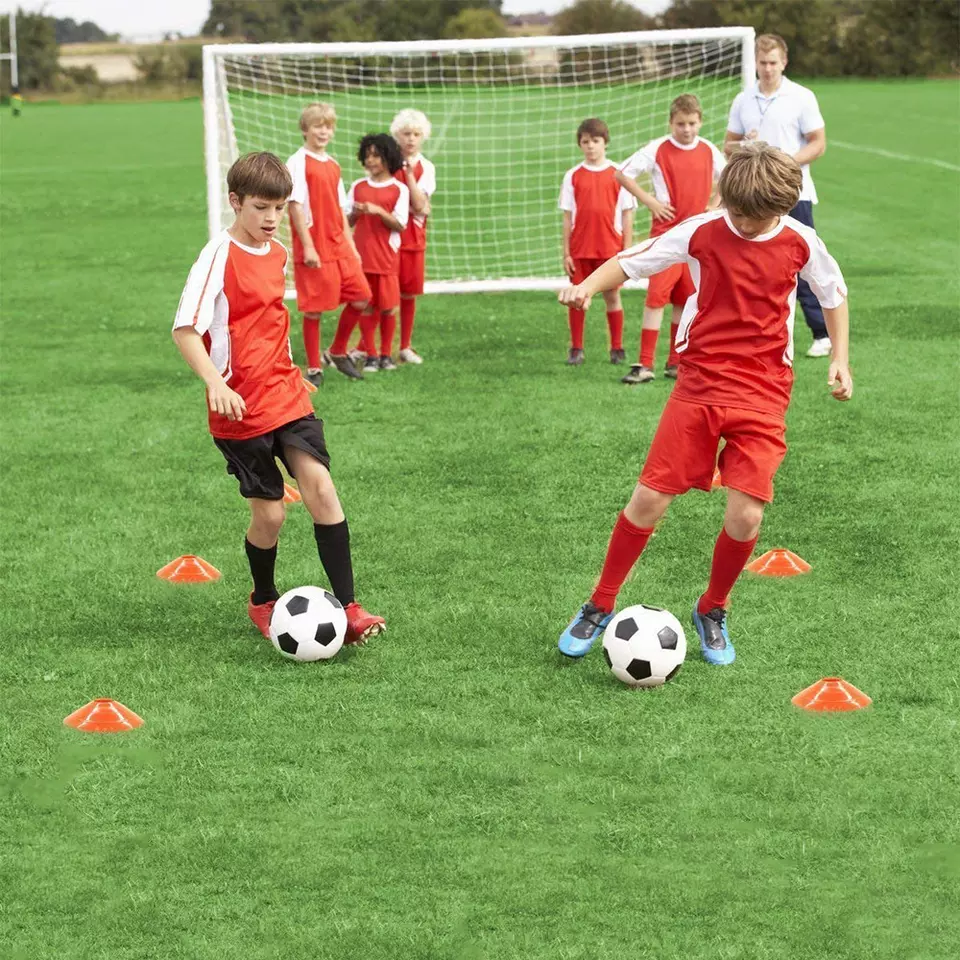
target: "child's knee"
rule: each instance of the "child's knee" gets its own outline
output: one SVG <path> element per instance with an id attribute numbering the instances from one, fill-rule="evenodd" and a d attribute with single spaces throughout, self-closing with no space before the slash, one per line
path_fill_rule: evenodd
<path id="1" fill-rule="evenodd" d="M 286 512 L 283 500 L 272 501 L 266 500 L 251 500 L 252 520 L 254 525 L 264 533 L 278 534 L 285 520 Z"/>
<path id="2" fill-rule="evenodd" d="M 614 290 L 606 291 L 603 294 L 603 299 L 608 310 L 618 310 L 622 307 L 619 288 Z"/>
<path id="3" fill-rule="evenodd" d="M 756 536 L 759 532 L 763 519 L 765 504 L 756 498 L 741 494 L 730 499 L 725 522 L 729 534 L 739 540 L 749 540 Z"/>

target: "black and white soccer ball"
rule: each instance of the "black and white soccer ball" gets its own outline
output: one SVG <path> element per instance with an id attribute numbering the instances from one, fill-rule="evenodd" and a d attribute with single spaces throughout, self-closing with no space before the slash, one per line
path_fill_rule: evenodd
<path id="1" fill-rule="evenodd" d="M 686 641 L 684 632 L 678 620 L 668 611 L 643 605 L 636 605 L 624 609 L 607 625 L 603 638 L 603 652 L 611 671 L 618 680 L 633 687 L 657 687 L 672 679 L 680 669 L 686 655 Z"/>
<path id="2" fill-rule="evenodd" d="M 269 631 L 272 642 L 280 653 L 292 659 L 303 661 L 313 661 L 332 658 L 342 647 L 346 633 L 347 621 L 343 606 L 331 593 L 314 586 L 301 586 L 288 591 L 277 601 L 272 614 Z"/>

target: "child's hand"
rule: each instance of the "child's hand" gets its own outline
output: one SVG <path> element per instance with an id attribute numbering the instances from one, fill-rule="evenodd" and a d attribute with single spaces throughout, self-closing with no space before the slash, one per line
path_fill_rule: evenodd
<path id="1" fill-rule="evenodd" d="M 663 220 L 667 221 L 673 219 L 676 214 L 674 207 L 668 203 L 663 203 L 653 197 L 647 206 L 655 220 Z"/>
<path id="2" fill-rule="evenodd" d="M 371 212 L 370 207 L 373 205 L 366 202 L 361 201 L 353 203 L 353 212 L 363 214 Z"/>
<path id="3" fill-rule="evenodd" d="M 839 401 L 845 401 L 851 398 L 853 390 L 852 376 L 847 364 L 831 361 L 828 376 L 828 387 L 832 388 L 832 396 Z"/>
<path id="4" fill-rule="evenodd" d="M 304 265 L 309 268 L 318 268 L 321 266 L 318 254 L 315 248 L 311 246 L 310 248 L 304 248 Z"/>
<path id="5" fill-rule="evenodd" d="M 246 406 L 245 402 L 241 396 L 228 387 L 222 379 L 217 383 L 208 385 L 207 392 L 209 406 L 211 411 L 226 416 L 229 421 L 242 421 Z"/>
<path id="6" fill-rule="evenodd" d="M 744 139 L 749 140 L 755 140 L 758 138 L 759 134 L 758 130 L 752 129 L 745 135 Z"/>
<path id="7" fill-rule="evenodd" d="M 565 255 L 563 260 L 565 273 L 572 279 L 575 269 L 573 258 L 569 255 Z"/>
<path id="8" fill-rule="evenodd" d="M 558 295 L 558 299 L 561 304 L 581 310 L 588 310 L 592 297 L 585 289 L 585 283 L 561 289 Z"/>

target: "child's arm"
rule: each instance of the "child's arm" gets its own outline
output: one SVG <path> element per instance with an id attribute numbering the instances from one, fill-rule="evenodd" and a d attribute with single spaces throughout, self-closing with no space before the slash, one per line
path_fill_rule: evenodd
<path id="1" fill-rule="evenodd" d="M 321 266 L 320 261 L 307 225 L 301 204 L 295 201 L 289 201 L 288 205 L 291 223 L 303 247 L 305 266 L 315 268 Z"/>
<path id="2" fill-rule="evenodd" d="M 618 183 L 634 196 L 650 210 L 654 219 L 665 220 L 672 220 L 675 215 L 675 208 L 670 203 L 662 203 L 653 195 L 642 189 L 635 180 L 627 176 L 618 169 L 615 175 Z"/>
<path id="3" fill-rule="evenodd" d="M 418 183 L 414 171 L 414 166 L 405 160 L 403 168 L 406 182 L 410 192 L 410 208 L 415 215 L 427 217 L 430 212 L 429 196 Z"/>
<path id="4" fill-rule="evenodd" d="M 386 227 L 393 231 L 402 232 L 405 228 L 405 223 L 379 205 L 370 202 L 364 203 L 354 203 L 354 211 L 357 212 L 378 216 Z"/>
<path id="5" fill-rule="evenodd" d="M 224 415 L 230 420 L 242 421 L 246 406 L 244 399 L 228 386 L 216 368 L 205 348 L 201 337 L 193 327 L 181 326 L 175 328 L 172 333 L 174 341 L 188 365 L 205 382 L 208 403 L 211 411 Z"/>
<path id="6" fill-rule="evenodd" d="M 634 211 L 633 207 L 622 211 L 622 250 L 628 249 L 633 243 L 633 231 Z"/>
<path id="7" fill-rule="evenodd" d="M 823 307 L 824 318 L 832 346 L 832 357 L 828 374 L 828 387 L 832 387 L 832 394 L 835 399 L 845 401 L 851 398 L 853 390 L 852 376 L 849 367 L 849 315 L 847 303 L 845 299 L 835 308 Z"/>
<path id="8" fill-rule="evenodd" d="M 619 287 L 629 278 L 621 266 L 617 257 L 612 257 L 596 270 L 581 284 L 564 288 L 559 292 L 558 299 L 561 304 L 583 310 L 588 310 L 593 295 Z"/>
<path id="9" fill-rule="evenodd" d="M 563 210 L 563 262 L 564 270 L 568 277 L 572 278 L 574 273 L 574 264 L 573 259 L 570 254 L 570 239 L 572 231 L 572 213 L 568 210 Z"/>

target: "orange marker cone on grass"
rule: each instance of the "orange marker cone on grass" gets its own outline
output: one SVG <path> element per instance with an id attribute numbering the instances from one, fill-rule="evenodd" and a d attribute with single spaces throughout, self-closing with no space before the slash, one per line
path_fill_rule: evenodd
<path id="1" fill-rule="evenodd" d="M 748 564 L 746 570 L 764 576 L 788 577 L 806 573 L 812 569 L 811 565 L 796 554 L 786 549 L 774 549 L 765 553 Z"/>
<path id="2" fill-rule="evenodd" d="M 137 728 L 144 724 L 143 719 L 124 705 L 108 698 L 97 698 L 66 717 L 62 723 L 83 732 L 102 733 L 112 733 L 123 732 Z"/>
<path id="3" fill-rule="evenodd" d="M 221 572 L 199 556 L 193 555 L 184 555 L 172 561 L 157 571 L 157 577 L 176 583 L 199 583 L 220 580 Z"/>
<path id="4" fill-rule="evenodd" d="M 872 702 L 870 697 L 849 683 L 838 677 L 828 677 L 818 681 L 794 696 L 791 702 L 802 709 L 818 712 L 835 711 L 853 711 L 869 706 Z"/>
<path id="5" fill-rule="evenodd" d="M 297 488 L 285 482 L 284 485 L 284 491 L 283 502 L 289 504 L 301 502 L 302 498 Z"/>

